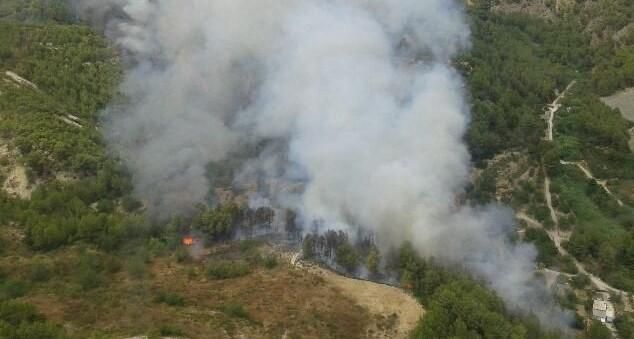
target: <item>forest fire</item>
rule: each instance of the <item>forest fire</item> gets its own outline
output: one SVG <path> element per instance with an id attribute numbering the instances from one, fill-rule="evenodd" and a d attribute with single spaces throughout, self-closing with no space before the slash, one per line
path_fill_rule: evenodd
<path id="1" fill-rule="evenodd" d="M 190 246 L 194 245 L 195 241 L 195 239 L 191 236 L 186 236 L 182 238 L 182 244 L 185 246 Z"/>

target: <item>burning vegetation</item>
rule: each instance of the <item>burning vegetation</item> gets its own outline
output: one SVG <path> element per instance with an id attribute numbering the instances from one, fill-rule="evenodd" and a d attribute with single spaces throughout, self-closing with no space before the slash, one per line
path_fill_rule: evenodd
<path id="1" fill-rule="evenodd" d="M 181 241 L 182 245 L 187 246 L 192 246 L 194 245 L 196 241 L 194 237 L 193 236 L 187 235 L 188 236 L 184 236 Z"/>

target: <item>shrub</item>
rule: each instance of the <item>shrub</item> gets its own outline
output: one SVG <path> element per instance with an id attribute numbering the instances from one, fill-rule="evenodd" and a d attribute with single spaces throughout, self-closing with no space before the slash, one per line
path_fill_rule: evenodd
<path id="1" fill-rule="evenodd" d="M 6 300 L 18 298 L 23 296 L 27 293 L 28 289 L 28 285 L 24 281 L 18 280 L 6 280 L 0 287 L 0 300 Z"/>
<path id="2" fill-rule="evenodd" d="M 180 329 L 172 325 L 164 325 L 160 327 L 159 331 L 159 335 L 162 337 L 181 337 L 185 336 L 184 332 Z"/>
<path id="3" fill-rule="evenodd" d="M 122 266 L 120 259 L 114 256 L 111 256 L 104 260 L 104 267 L 105 271 L 111 274 L 117 273 L 121 270 Z"/>
<path id="4" fill-rule="evenodd" d="M 616 328 L 617 328 L 619 335 L 622 338 L 634 338 L 634 320 L 630 319 L 625 316 L 620 316 L 615 319 L 614 323 Z"/>
<path id="5" fill-rule="evenodd" d="M 250 269 L 248 265 L 244 262 L 240 261 L 221 261 L 210 263 L 207 267 L 207 274 L 209 278 L 216 279 L 226 279 L 235 278 L 239 277 L 244 276 L 250 273 Z"/>
<path id="6" fill-rule="evenodd" d="M 130 258 L 127 262 L 127 270 L 129 274 L 133 277 L 137 279 L 140 279 L 144 277 L 146 273 L 146 263 L 143 257 L 138 255 L 133 256 L 135 257 Z"/>
<path id="7" fill-rule="evenodd" d="M 574 262 L 574 260 L 571 256 L 567 255 L 560 257 L 560 270 L 563 272 L 571 274 L 576 274 L 578 273 L 578 269 Z"/>
<path id="8" fill-rule="evenodd" d="M 176 261 L 180 263 L 185 262 L 190 258 L 190 256 L 187 250 L 183 248 L 180 248 L 176 250 Z"/>
<path id="9" fill-rule="evenodd" d="M 76 274 L 76 280 L 83 290 L 88 290 L 96 288 L 100 286 L 102 282 L 101 276 L 98 271 L 91 267 L 85 266 L 79 268 Z"/>
<path id="10" fill-rule="evenodd" d="M 571 280 L 571 285 L 575 288 L 580 289 L 584 288 L 590 284 L 590 279 L 588 275 L 581 273 L 574 276 Z"/>
<path id="11" fill-rule="evenodd" d="M 275 256 L 271 255 L 264 257 L 263 262 L 264 267 L 268 269 L 272 269 L 276 267 L 278 264 L 277 258 Z"/>
<path id="12" fill-rule="evenodd" d="M 48 281 L 51 277 L 51 272 L 47 265 L 44 264 L 44 263 L 38 262 L 33 265 L 32 266 L 30 270 L 30 280 L 33 282 L 44 282 Z"/>
<path id="13" fill-rule="evenodd" d="M 155 302 L 159 303 L 163 303 L 168 305 L 171 306 L 183 306 L 185 305 L 185 301 L 184 297 L 174 293 L 164 292 L 160 292 L 155 299 Z"/>
<path id="14" fill-rule="evenodd" d="M 261 245 L 261 242 L 256 240 L 244 240 L 239 243 L 240 252 L 245 253 L 249 253 L 255 250 L 259 246 Z"/>
<path id="15" fill-rule="evenodd" d="M 246 310 L 241 304 L 237 303 L 229 303 L 221 306 L 220 308 L 222 312 L 231 317 L 246 319 L 250 319 L 250 316 Z"/>
<path id="16" fill-rule="evenodd" d="M 20 339 L 49 339 L 64 338 L 62 330 L 58 327 L 50 323 L 46 322 L 35 322 L 33 323 L 22 323 L 16 331 L 13 338 Z"/>
<path id="17" fill-rule="evenodd" d="M 37 312 L 34 306 L 27 304 L 10 301 L 6 302 L 0 303 L 0 320 L 12 325 L 15 326 L 23 322 L 32 322 L 37 321 L 43 319 Z"/>
<path id="18" fill-rule="evenodd" d="M 122 198 L 121 203 L 124 210 L 128 212 L 133 212 L 139 209 L 143 206 L 141 202 L 135 199 L 130 196 L 126 196 Z"/>

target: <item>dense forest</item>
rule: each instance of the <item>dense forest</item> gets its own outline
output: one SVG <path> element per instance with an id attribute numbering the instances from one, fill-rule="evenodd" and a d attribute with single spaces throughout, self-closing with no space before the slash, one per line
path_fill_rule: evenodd
<path id="1" fill-rule="evenodd" d="M 533 217 L 547 229 L 525 227 L 521 237 L 534 243 L 539 250 L 538 260 L 541 265 L 576 276 L 570 284 L 580 286 L 587 284 L 587 279 L 574 263 L 574 259 L 581 261 L 587 270 L 597 274 L 612 286 L 630 292 L 634 291 L 634 267 L 632 261 L 634 218 L 630 188 L 633 172 L 634 156 L 628 147 L 632 123 L 623 119 L 619 111 L 605 105 L 599 98 L 632 86 L 634 78 L 632 71 L 634 32 L 629 25 L 634 21 L 633 2 L 617 1 L 575 1 L 556 9 L 553 2 L 541 12 L 540 2 L 527 2 L 513 7 L 518 1 L 479 2 L 473 10 L 474 44 L 472 52 L 466 56 L 461 64 L 472 93 L 473 122 L 467 138 L 476 164 L 484 169 L 469 194 L 475 200 L 483 202 L 500 199 Z M 545 122 L 543 113 L 547 107 L 573 80 L 574 85 L 567 94 L 554 120 L 554 136 L 552 142 L 544 140 Z M 548 209 L 543 184 L 545 177 L 550 177 L 553 208 L 559 220 L 555 226 Z M 568 238 L 561 243 L 571 256 L 561 256 L 548 232 L 563 232 Z M 617 321 L 617 328 L 625 338 L 631 336 L 627 326 L 631 320 L 625 317 Z M 596 324 L 587 328 L 590 337 L 611 337 Z M 587 178 L 587 173 L 605 180 L 607 189 L 601 186 L 601 181 Z M 519 163 L 528 168 L 512 174 L 512 167 Z M 530 12 L 530 3 L 540 15 L 526 15 L 523 10 Z"/>

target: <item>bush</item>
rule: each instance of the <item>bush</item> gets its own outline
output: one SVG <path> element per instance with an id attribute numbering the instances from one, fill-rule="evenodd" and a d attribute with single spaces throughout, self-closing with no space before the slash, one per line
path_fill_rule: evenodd
<path id="1" fill-rule="evenodd" d="M 44 264 L 44 263 L 38 262 L 33 265 L 32 266 L 30 270 L 30 280 L 33 282 L 44 282 L 48 281 L 51 277 L 51 272 L 47 265 Z"/>
<path id="2" fill-rule="evenodd" d="M 159 335 L 162 337 L 181 337 L 185 336 L 184 332 L 180 329 L 172 325 L 164 325 L 160 327 L 159 331 Z"/>
<path id="3" fill-rule="evenodd" d="M 257 249 L 262 243 L 260 241 L 254 240 L 244 240 L 239 243 L 239 248 L 242 253 L 251 253 Z"/>
<path id="4" fill-rule="evenodd" d="M 103 268 L 102 260 L 97 256 L 92 254 L 82 253 L 80 256 L 78 265 L 75 274 L 75 278 L 77 282 L 83 290 L 88 290 L 96 288 L 100 286 L 102 282 L 101 272 Z"/>
<path id="5" fill-rule="evenodd" d="M 12 325 L 16 326 L 21 323 L 26 322 L 31 322 L 38 321 L 43 319 L 37 312 L 34 306 L 27 304 L 10 301 L 6 302 L 0 303 L 0 320 Z"/>
<path id="6" fill-rule="evenodd" d="M 221 261 L 210 263 L 207 267 L 207 274 L 209 278 L 216 279 L 229 279 L 244 276 L 250 273 L 250 269 L 248 265 L 244 262 L 240 261 Z"/>
<path id="7" fill-rule="evenodd" d="M 576 274 L 578 273 L 578 269 L 574 262 L 574 260 L 571 256 L 567 255 L 560 257 L 559 265 L 561 271 L 567 273 L 572 274 Z"/>
<path id="8" fill-rule="evenodd" d="M 550 238 L 547 233 L 547 232 L 542 229 L 532 228 L 528 228 L 525 233 L 527 241 L 534 243 L 538 251 L 537 261 L 549 267 L 553 265 L 555 260 L 558 255 L 558 251 L 555 245 Z"/>
<path id="9" fill-rule="evenodd" d="M 123 209 L 127 212 L 133 212 L 139 209 L 143 206 L 141 202 L 135 199 L 130 196 L 126 196 L 122 198 L 121 202 Z"/>
<path id="10" fill-rule="evenodd" d="M 146 271 L 146 262 L 143 257 L 139 255 L 135 255 L 127 261 L 127 271 L 132 277 L 137 279 L 141 279 L 145 277 Z"/>
<path id="11" fill-rule="evenodd" d="M 100 273 L 91 267 L 80 267 L 76 274 L 76 280 L 83 290 L 88 290 L 96 288 L 100 286 L 102 282 L 102 277 L 101 279 Z"/>
<path id="12" fill-rule="evenodd" d="M 588 333 L 587 334 L 588 338 L 593 339 L 611 339 L 612 335 L 609 329 L 600 322 L 596 320 L 594 320 L 588 329 Z"/>
<path id="13" fill-rule="evenodd" d="M 272 269 L 276 267 L 278 264 L 277 258 L 275 256 L 271 255 L 264 257 L 263 261 L 264 267 L 268 269 Z"/>
<path id="14" fill-rule="evenodd" d="M 246 310 L 241 304 L 235 303 L 229 303 L 221 306 L 221 311 L 227 315 L 231 317 L 246 319 L 250 319 L 250 316 Z"/>
<path id="15" fill-rule="evenodd" d="M 35 322 L 33 323 L 22 323 L 16 331 L 12 338 L 19 339 L 49 339 L 64 338 L 62 330 L 58 327 L 50 323 L 46 322 Z"/>
<path id="16" fill-rule="evenodd" d="M 180 263 L 185 262 L 189 259 L 190 259 L 190 256 L 187 250 L 183 248 L 178 248 L 176 251 L 176 261 Z"/>
<path id="17" fill-rule="evenodd" d="M 104 267 L 105 271 L 111 274 L 117 273 L 121 270 L 122 266 L 120 259 L 114 256 L 110 256 L 104 260 Z"/>
<path id="18" fill-rule="evenodd" d="M 579 289 L 580 289 L 584 288 L 590 284 L 590 279 L 588 275 L 581 273 L 574 276 L 571 280 L 571 284 L 574 288 Z"/>
<path id="19" fill-rule="evenodd" d="M 0 287 L 0 300 L 6 300 L 18 298 L 24 296 L 28 291 L 28 285 L 24 281 L 18 280 L 6 280 Z"/>
<path id="20" fill-rule="evenodd" d="M 168 305 L 171 306 L 183 306 L 185 305 L 185 301 L 184 297 L 174 293 L 164 292 L 160 292 L 155 299 L 155 302 L 159 303 L 163 303 Z"/>
<path id="21" fill-rule="evenodd" d="M 620 338 L 634 338 L 634 321 L 630 318 L 628 318 L 624 316 L 620 316 L 615 319 L 614 323 L 616 328 L 617 328 Z"/>

